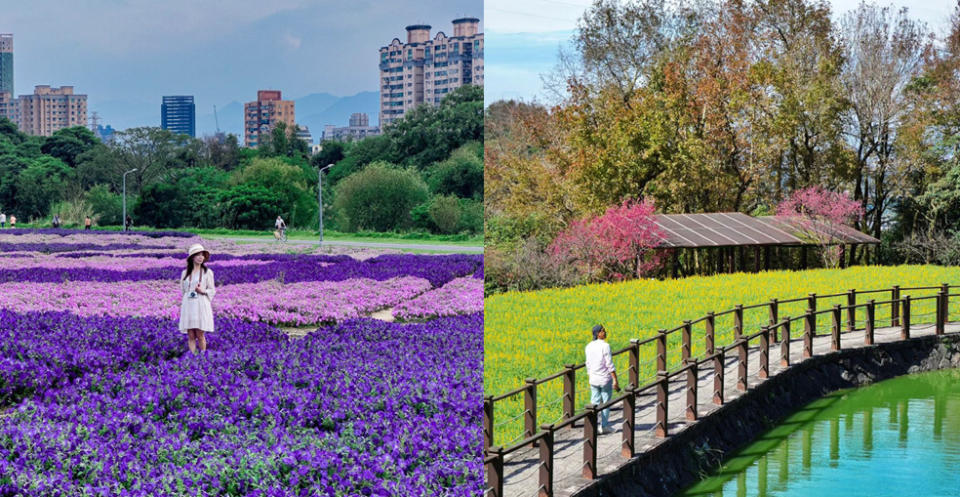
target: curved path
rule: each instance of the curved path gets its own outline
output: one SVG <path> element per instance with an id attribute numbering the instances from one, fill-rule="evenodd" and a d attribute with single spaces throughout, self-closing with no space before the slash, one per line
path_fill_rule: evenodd
<path id="1" fill-rule="evenodd" d="M 571 497 L 594 482 L 582 476 L 584 434 L 582 422 L 572 427 L 555 432 L 554 453 L 554 497 Z M 539 448 L 529 447 L 506 456 L 504 463 L 504 497 L 537 497 L 539 488 L 538 476 L 540 471 Z M 610 421 L 616 428 L 614 433 L 599 435 L 597 446 L 597 477 L 601 478 L 623 466 L 629 461 L 621 455 L 623 417 L 621 407 L 613 407 L 610 413 Z M 656 396 L 652 393 L 637 397 L 635 422 L 636 454 L 640 455 L 668 439 L 654 437 L 654 426 L 656 418 Z M 670 382 L 668 401 L 668 431 L 673 434 L 695 423 L 685 420 L 686 382 L 682 374 Z M 712 369 L 702 368 L 698 376 L 698 413 L 701 418 L 708 415 L 720 407 L 712 402 L 714 375 Z M 736 389 L 737 361 L 734 354 L 729 354 L 724 363 L 724 394 L 726 403 L 746 393 Z M 759 358 L 758 347 L 751 347 L 748 359 L 748 389 L 752 389 L 766 380 L 759 377 Z M 875 329 L 875 343 L 890 343 L 900 341 L 902 326 Z M 864 330 L 841 333 L 843 350 L 867 347 L 864 343 Z M 831 353 L 831 335 L 827 333 L 813 337 L 813 357 Z M 781 347 L 772 343 L 769 349 L 770 378 L 785 369 L 781 364 Z M 794 365 L 802 363 L 803 341 L 800 337 L 790 340 L 790 363 Z M 912 324 L 910 328 L 910 337 L 933 336 L 935 332 L 935 324 Z M 960 323 L 946 323 L 945 334 L 960 334 Z M 493 495 L 488 487 L 486 495 Z"/>

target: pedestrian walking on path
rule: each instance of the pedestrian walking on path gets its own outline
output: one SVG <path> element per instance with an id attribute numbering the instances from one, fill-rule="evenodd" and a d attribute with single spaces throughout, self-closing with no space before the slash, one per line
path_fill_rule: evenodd
<path id="1" fill-rule="evenodd" d="M 201 352 L 205 352 L 207 347 L 205 334 L 214 331 L 212 300 L 216 292 L 213 271 L 204 264 L 209 259 L 210 253 L 200 244 L 194 244 L 189 248 L 186 269 L 181 273 L 180 285 L 182 296 L 180 312 L 179 330 L 188 335 L 188 348 L 191 353 L 196 353 L 198 348 Z"/>
<path id="2" fill-rule="evenodd" d="M 0 229 L 5 228 L 6 219 L 6 215 L 2 212 L 0 212 Z"/>
<path id="3" fill-rule="evenodd" d="M 604 327 L 598 324 L 592 328 L 593 340 L 585 348 L 586 359 L 585 364 L 589 379 L 592 404 L 599 405 L 609 401 L 613 390 L 620 391 L 617 375 L 612 360 L 611 346 L 605 341 L 607 333 Z M 599 434 L 610 433 L 613 429 L 609 422 L 609 408 L 601 410 Z"/>

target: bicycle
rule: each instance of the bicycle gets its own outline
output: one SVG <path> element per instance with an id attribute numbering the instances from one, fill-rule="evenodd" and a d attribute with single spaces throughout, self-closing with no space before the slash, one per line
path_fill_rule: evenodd
<path id="1" fill-rule="evenodd" d="M 285 228 L 282 228 L 273 232 L 276 241 L 285 243 L 285 241 L 286 243 L 288 238 L 287 236 L 287 232 Z"/>

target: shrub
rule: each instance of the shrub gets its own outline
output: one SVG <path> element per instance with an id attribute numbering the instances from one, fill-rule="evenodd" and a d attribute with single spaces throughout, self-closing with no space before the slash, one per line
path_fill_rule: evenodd
<path id="1" fill-rule="evenodd" d="M 461 217 L 461 207 L 457 198 L 453 196 L 438 196 L 433 201 L 429 208 L 429 216 L 440 232 L 444 234 L 456 233 Z"/>
<path id="2" fill-rule="evenodd" d="M 345 229 L 352 231 L 367 229 L 378 231 L 388 231 L 406 228 L 412 225 L 411 209 L 427 200 L 428 194 L 427 186 L 416 171 L 396 169 L 387 163 L 379 162 L 371 164 L 362 170 L 342 180 L 335 188 L 334 208 L 343 219 Z"/>
<path id="3" fill-rule="evenodd" d="M 121 225 L 122 209 L 122 200 L 120 195 L 111 192 L 108 185 L 99 184 L 93 187 L 87 192 L 85 198 L 92 211 L 92 218 L 96 218 L 101 225 Z M 128 197 L 128 210 L 132 211 L 132 204 Z M 61 219 L 64 223 L 68 222 L 61 213 Z"/>

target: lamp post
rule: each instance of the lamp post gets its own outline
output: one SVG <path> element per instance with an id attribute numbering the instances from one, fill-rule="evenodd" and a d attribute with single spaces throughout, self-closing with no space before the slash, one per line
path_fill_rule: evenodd
<path id="1" fill-rule="evenodd" d="M 334 166 L 334 164 L 329 164 L 319 169 L 318 170 L 318 200 L 319 214 L 318 213 L 319 220 L 319 241 L 322 246 L 323 239 L 323 225 L 322 202 L 322 172 Z"/>
<path id="2" fill-rule="evenodd" d="M 127 171 L 123 174 L 122 178 L 123 200 L 122 198 L 123 208 L 122 220 L 123 226 L 123 231 L 127 231 L 127 226 L 126 217 L 127 219 L 126 210 L 126 189 L 125 182 L 127 174 L 137 171 L 137 168 Z"/>

